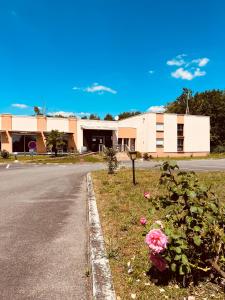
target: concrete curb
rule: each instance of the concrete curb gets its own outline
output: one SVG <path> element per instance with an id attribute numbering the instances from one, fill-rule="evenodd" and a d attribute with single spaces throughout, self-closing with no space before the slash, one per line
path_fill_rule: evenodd
<path id="1" fill-rule="evenodd" d="M 116 300 L 116 296 L 112 282 L 112 278 L 108 259 L 106 255 L 103 236 L 99 216 L 96 201 L 95 195 L 92 182 L 91 174 L 89 172 L 87 175 L 87 188 L 88 196 L 89 218 L 89 235 L 90 233 L 89 242 L 90 260 L 92 275 L 92 280 L 93 300 Z"/>

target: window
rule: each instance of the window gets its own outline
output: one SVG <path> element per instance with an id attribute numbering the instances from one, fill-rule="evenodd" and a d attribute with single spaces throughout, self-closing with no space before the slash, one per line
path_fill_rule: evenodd
<path id="1" fill-rule="evenodd" d="M 156 140 L 156 147 L 164 147 L 164 139 L 158 138 Z"/>
<path id="2" fill-rule="evenodd" d="M 177 151 L 179 152 L 183 152 L 184 148 L 183 150 L 184 146 L 183 148 L 184 144 L 184 140 L 181 138 L 178 139 L 177 147 Z"/>
<path id="3" fill-rule="evenodd" d="M 183 134 L 184 124 L 177 124 L 177 136 L 183 136 Z"/>
<path id="4" fill-rule="evenodd" d="M 36 136 L 34 135 L 29 135 L 17 134 L 13 134 L 12 137 L 12 148 L 13 152 L 29 152 L 29 143 L 32 142 L 36 143 Z"/>
<path id="5" fill-rule="evenodd" d="M 164 124 L 162 123 L 157 123 L 156 126 L 156 131 L 164 131 Z"/>

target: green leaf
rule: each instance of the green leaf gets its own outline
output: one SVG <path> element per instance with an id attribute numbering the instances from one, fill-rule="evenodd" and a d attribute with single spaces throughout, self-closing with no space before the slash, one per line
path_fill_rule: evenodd
<path id="1" fill-rule="evenodd" d="M 174 273 L 176 270 L 176 265 L 177 264 L 173 263 L 171 265 L 171 269 Z"/>
<path id="2" fill-rule="evenodd" d="M 197 246 L 200 246 L 201 242 L 202 242 L 199 236 L 195 235 L 193 238 L 194 242 Z"/>
<path id="3" fill-rule="evenodd" d="M 182 254 L 181 258 L 182 256 L 182 263 L 185 265 L 189 264 L 188 263 L 188 259 L 186 255 L 184 254 Z"/>
<path id="4" fill-rule="evenodd" d="M 185 274 L 183 270 L 183 265 L 181 265 L 179 269 L 179 273 L 180 275 L 184 275 Z"/>
<path id="5" fill-rule="evenodd" d="M 193 230 L 197 232 L 198 232 L 202 229 L 198 226 L 194 226 Z"/>
<path id="6" fill-rule="evenodd" d="M 196 213 L 198 210 L 199 209 L 195 206 L 191 206 L 190 209 L 190 210 L 192 213 Z"/>
<path id="7" fill-rule="evenodd" d="M 181 248 L 180 247 L 176 247 L 175 249 L 176 253 L 180 254 L 181 252 Z"/>
<path id="8" fill-rule="evenodd" d="M 180 255 L 176 254 L 174 258 L 175 261 L 177 261 L 181 259 L 182 255 Z"/>

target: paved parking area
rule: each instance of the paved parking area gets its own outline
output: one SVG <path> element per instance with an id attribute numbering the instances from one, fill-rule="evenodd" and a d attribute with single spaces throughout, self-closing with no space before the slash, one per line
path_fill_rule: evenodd
<path id="1" fill-rule="evenodd" d="M 90 169 L 97 168 L 97 165 L 79 167 L 75 166 L 22 166 L 12 166 L 7 169 L 2 167 L 0 173 L 1 178 L 0 185 L 0 290 L 0 300 L 12 300 L 35 299 L 47 300 L 88 299 L 88 281 L 85 275 L 87 268 L 87 227 L 85 175 Z"/>

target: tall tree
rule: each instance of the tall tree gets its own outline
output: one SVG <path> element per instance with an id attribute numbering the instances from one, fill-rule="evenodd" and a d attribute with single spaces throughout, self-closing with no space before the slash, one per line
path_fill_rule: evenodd
<path id="1" fill-rule="evenodd" d="M 51 148 L 55 155 L 56 157 L 58 153 L 58 150 L 66 143 L 63 141 L 64 133 L 62 132 L 57 131 L 59 130 L 52 130 L 49 134 L 46 139 L 46 142 L 47 146 Z"/>
<path id="2" fill-rule="evenodd" d="M 225 146 L 225 129 L 224 131 L 225 125 L 225 90 L 208 90 L 208 91 L 197 93 L 189 99 L 189 104 L 190 114 L 197 115 L 203 115 L 210 116 L 210 120 L 211 134 L 210 138 L 212 151 L 216 146 L 220 145 Z M 173 102 L 167 104 L 166 108 L 166 112 L 171 113 L 178 113 L 185 114 L 186 108 L 185 100 L 186 95 L 183 90 L 183 93 Z"/>
<path id="3" fill-rule="evenodd" d="M 114 119 L 112 115 L 108 113 L 107 115 L 106 113 L 106 117 L 105 115 L 104 120 L 113 121 Z"/>
<path id="4" fill-rule="evenodd" d="M 133 111 L 135 112 L 125 112 L 121 113 L 118 115 L 119 119 L 120 120 L 128 118 L 134 116 L 141 114 L 141 112 L 137 111 Z"/>
<path id="5" fill-rule="evenodd" d="M 94 114 L 90 114 L 89 119 L 92 120 L 100 120 L 100 117 L 98 115 Z"/>
<path id="6" fill-rule="evenodd" d="M 41 115 L 42 114 L 39 107 L 38 106 L 34 106 L 34 108 L 33 108 L 36 115 Z"/>

